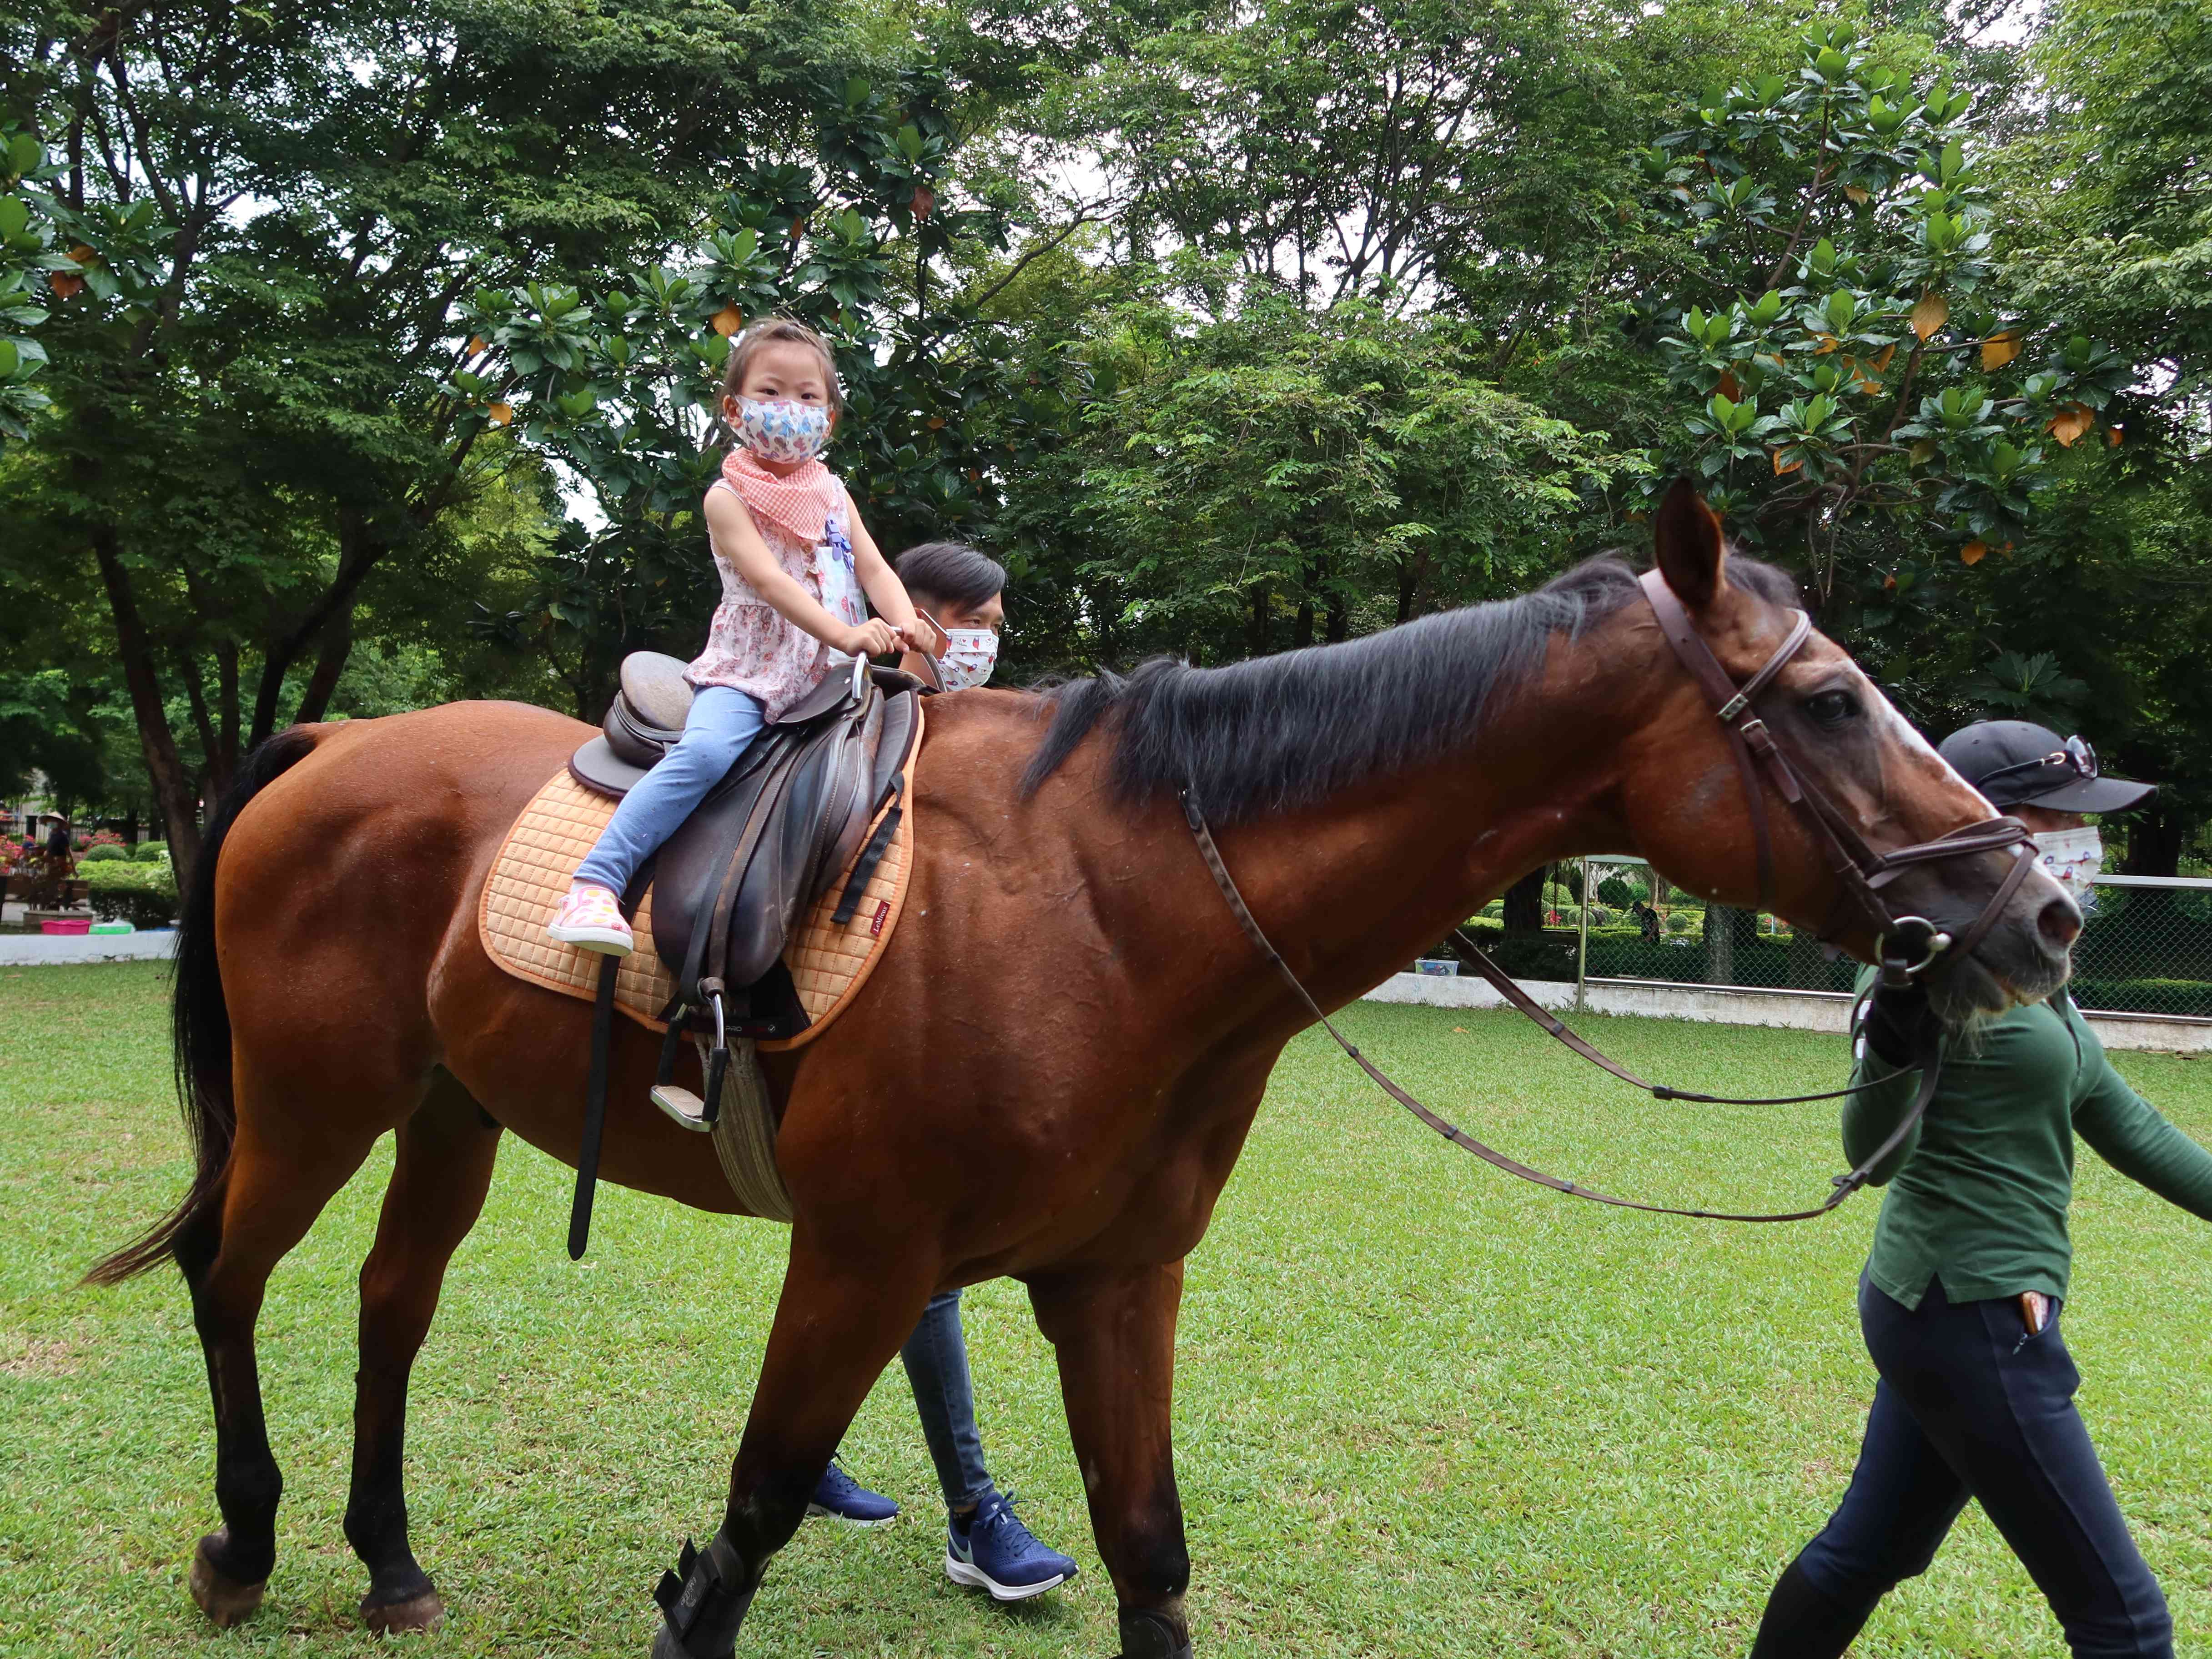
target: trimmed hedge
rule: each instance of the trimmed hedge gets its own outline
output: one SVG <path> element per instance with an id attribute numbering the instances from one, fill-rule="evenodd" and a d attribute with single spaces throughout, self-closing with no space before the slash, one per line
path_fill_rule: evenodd
<path id="1" fill-rule="evenodd" d="M 168 849 L 166 842 L 150 841 L 138 845 L 130 854 L 136 862 L 154 862 L 167 860 Z"/>
<path id="2" fill-rule="evenodd" d="M 131 857 L 129 850 L 118 843 L 99 843 L 88 847 L 77 855 L 79 865 L 100 861 L 129 861 Z"/>
<path id="3" fill-rule="evenodd" d="M 164 928 L 173 924 L 180 902 L 173 872 L 166 861 L 141 863 L 125 860 L 108 860 L 80 865 L 80 875 L 88 886 L 91 906 L 100 919 L 128 921 L 139 928 Z"/>

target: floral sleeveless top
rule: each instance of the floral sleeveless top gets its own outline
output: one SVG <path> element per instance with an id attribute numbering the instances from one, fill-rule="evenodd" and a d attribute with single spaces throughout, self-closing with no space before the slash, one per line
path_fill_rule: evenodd
<path id="1" fill-rule="evenodd" d="M 817 461 L 782 477 L 769 472 L 744 450 L 733 450 L 714 488 L 730 488 L 745 504 L 759 534 L 782 568 L 834 615 L 855 626 L 867 619 L 849 538 L 853 507 L 842 484 Z M 705 651 L 687 667 L 685 679 L 695 687 L 721 685 L 744 691 L 761 702 L 766 720 L 774 720 L 820 683 L 836 653 L 762 599 L 718 547 L 713 550 L 724 595 L 713 617 Z"/>

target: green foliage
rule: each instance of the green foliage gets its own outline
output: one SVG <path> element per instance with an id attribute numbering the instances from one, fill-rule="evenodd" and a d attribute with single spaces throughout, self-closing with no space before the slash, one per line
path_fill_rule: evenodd
<path id="1" fill-rule="evenodd" d="M 538 588 L 521 611 L 480 619 L 481 632 L 514 643 L 537 639 L 594 715 L 623 650 L 662 642 L 691 655 L 716 592 L 698 504 L 727 447 L 719 413 L 720 381 L 736 331 L 770 313 L 799 316 L 834 342 L 847 402 L 828 459 L 845 478 L 874 535 L 891 552 L 920 539 L 980 538 L 994 512 L 1000 480 L 1034 456 L 1036 425 L 1057 426 L 1066 411 L 1035 368 L 1018 377 L 996 330 L 955 286 L 956 271 L 1006 246 L 1004 214 L 963 195 L 951 171 L 957 137 L 942 76 L 902 71 L 808 82 L 812 150 L 775 158 L 741 149 L 723 170 L 727 185 L 697 225 L 671 220 L 649 260 L 477 294 L 464 307 L 471 346 L 442 388 L 464 432 L 511 420 L 523 437 L 570 466 L 594 491 L 605 528 L 566 534 L 540 563 Z"/>
<path id="2" fill-rule="evenodd" d="M 1606 903 L 1625 909 L 1635 903 L 1641 902 L 1648 896 L 1648 890 L 1644 884 L 1616 873 L 1605 878 L 1598 885 L 1597 896 Z"/>
<path id="3" fill-rule="evenodd" d="M 169 855 L 166 843 L 155 841 L 140 842 L 130 854 L 134 861 L 149 863 L 167 861 Z"/>
<path id="4" fill-rule="evenodd" d="M 1338 639 L 1405 619 L 1419 609 L 1516 589 L 1554 563 L 1571 535 L 1565 522 L 1620 464 L 1603 442 L 1489 386 L 1472 368 L 1468 342 L 1448 324 L 1412 325 L 1350 300 L 1318 316 L 1271 301 L 1216 325 L 1181 328 L 1157 310 L 1125 313 L 1121 331 L 1099 346 L 1097 393 L 1060 466 L 1078 473 L 1090 555 L 1075 566 L 1097 655 L 1124 655 L 1140 642 L 1215 659 Z M 1050 477 L 1041 492 L 1013 486 L 1028 526 L 1064 536 L 1071 526 L 1046 514 L 1037 499 L 1064 501 Z"/>
<path id="5" fill-rule="evenodd" d="M 1950 541 L 1966 564 L 2026 538 L 2032 500 L 2050 484 L 2045 433 L 2069 445 L 2084 434 L 2133 371 L 2120 356 L 2044 318 L 2021 315 L 1992 292 L 1990 208 L 1972 96 L 1946 77 L 1885 66 L 1850 21 L 1816 22 L 1802 34 L 1797 72 L 1746 75 L 1643 154 L 1644 176 L 1686 244 L 1681 282 L 1650 300 L 1645 314 L 1668 364 L 1668 387 L 1692 409 L 1647 489 L 1683 464 L 1710 482 L 1708 496 L 1741 538 L 1802 554 L 1820 591 L 1908 592 L 1920 565 L 1869 570 L 1867 547 L 1845 541 L 1854 519 L 1876 517 L 1907 539 Z"/>
<path id="6" fill-rule="evenodd" d="M 125 848 L 113 843 L 89 846 L 78 855 L 79 865 L 90 861 L 130 861 L 131 854 Z"/>
<path id="7" fill-rule="evenodd" d="M 166 860 L 142 862 L 122 857 L 120 848 L 103 847 L 89 849 L 79 858 L 79 875 L 88 885 L 90 904 L 100 920 L 127 920 L 141 929 L 167 927 L 173 923 L 180 901 L 174 873 Z M 95 855 L 110 855 L 104 860 Z"/>

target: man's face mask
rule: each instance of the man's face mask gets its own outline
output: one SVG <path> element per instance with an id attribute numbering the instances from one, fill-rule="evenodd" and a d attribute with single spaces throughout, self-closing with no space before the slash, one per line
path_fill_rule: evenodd
<path id="1" fill-rule="evenodd" d="M 944 689 L 949 691 L 980 685 L 989 680 L 999 648 L 999 634 L 989 629 L 952 629 L 945 630 L 950 643 L 938 664 Z"/>
<path id="2" fill-rule="evenodd" d="M 2086 916 L 2095 908 L 2095 890 L 2091 881 L 2100 871 L 2105 853 L 2098 830 L 2086 828 L 2033 835 L 2039 857 L 2045 870 L 2058 881 Z"/>

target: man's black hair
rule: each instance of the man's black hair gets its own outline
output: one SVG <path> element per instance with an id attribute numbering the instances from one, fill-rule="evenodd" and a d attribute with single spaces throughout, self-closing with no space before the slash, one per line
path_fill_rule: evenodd
<path id="1" fill-rule="evenodd" d="M 941 602 L 947 608 L 973 609 L 1002 592 L 1008 578 L 1005 567 L 972 547 L 952 542 L 930 542 L 911 547 L 896 557 L 896 570 L 903 586 L 921 604 L 924 597 Z"/>

